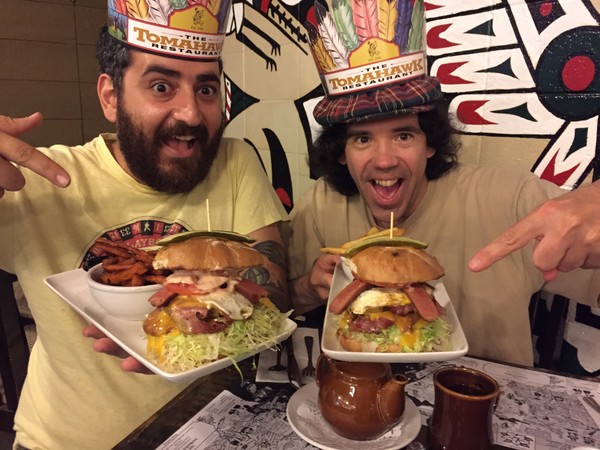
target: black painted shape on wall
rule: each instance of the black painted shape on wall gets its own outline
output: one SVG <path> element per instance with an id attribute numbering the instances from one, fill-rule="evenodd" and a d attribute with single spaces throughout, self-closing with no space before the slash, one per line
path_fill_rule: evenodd
<path id="1" fill-rule="evenodd" d="M 272 175 L 272 184 L 285 209 L 289 213 L 293 206 L 293 193 L 291 176 L 286 154 L 282 145 L 275 132 L 267 128 L 263 128 L 263 132 L 266 136 L 270 151 Z"/>
<path id="2" fill-rule="evenodd" d="M 267 139 L 271 158 L 272 180 L 272 185 L 279 198 L 287 212 L 289 213 L 293 207 L 293 193 L 291 177 L 289 166 L 285 152 L 277 136 L 272 130 L 264 128 L 263 131 Z M 257 148 L 251 140 L 245 138 L 244 141 L 252 146 L 266 174 L 265 165 Z"/>
<path id="3" fill-rule="evenodd" d="M 310 101 L 324 96 L 323 86 L 319 85 L 302 97 L 297 99 L 294 101 L 304 133 L 308 149 L 309 158 L 313 151 L 313 142 L 316 137 L 313 134 L 309 120 L 308 114 L 312 114 L 312 109 L 308 112 L 305 104 Z M 313 169 L 309 167 L 311 179 L 317 179 L 320 174 L 316 173 Z"/>

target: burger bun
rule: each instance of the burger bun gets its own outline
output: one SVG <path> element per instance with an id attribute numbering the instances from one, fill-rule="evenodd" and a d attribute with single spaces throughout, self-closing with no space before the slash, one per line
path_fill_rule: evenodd
<path id="1" fill-rule="evenodd" d="M 213 271 L 243 268 L 264 265 L 263 255 L 246 243 L 210 237 L 197 237 L 167 245 L 157 252 L 152 266 L 156 269 L 183 270 L 200 270 Z"/>
<path id="2" fill-rule="evenodd" d="M 424 250 L 409 246 L 371 246 L 359 252 L 351 258 L 353 269 L 357 277 L 368 283 L 381 286 L 393 286 L 401 284 L 426 282 L 440 278 L 444 275 L 444 270 L 437 259 Z"/>

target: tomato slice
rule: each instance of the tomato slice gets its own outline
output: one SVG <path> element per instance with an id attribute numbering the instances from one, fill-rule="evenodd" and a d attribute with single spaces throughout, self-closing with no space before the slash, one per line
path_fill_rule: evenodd
<path id="1" fill-rule="evenodd" d="M 178 294 L 183 295 L 196 295 L 203 294 L 206 293 L 199 289 L 196 285 L 192 284 L 178 283 L 167 283 L 163 286 L 167 289 Z"/>

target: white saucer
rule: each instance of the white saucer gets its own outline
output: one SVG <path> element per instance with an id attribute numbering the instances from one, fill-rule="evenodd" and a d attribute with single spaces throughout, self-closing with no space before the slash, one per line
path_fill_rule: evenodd
<path id="1" fill-rule="evenodd" d="M 318 405 L 318 388 L 315 381 L 304 386 L 293 394 L 287 405 L 287 418 L 292 428 L 301 438 L 320 449 L 329 450 L 363 450 L 367 448 L 371 450 L 389 450 L 402 448 L 410 444 L 419 434 L 421 427 L 421 421 L 420 412 L 410 398 L 406 396 L 406 405 L 402 421 L 396 427 L 376 440 L 366 441 L 357 441 L 348 439 L 336 434 L 333 430 L 325 421 L 320 412 Z"/>

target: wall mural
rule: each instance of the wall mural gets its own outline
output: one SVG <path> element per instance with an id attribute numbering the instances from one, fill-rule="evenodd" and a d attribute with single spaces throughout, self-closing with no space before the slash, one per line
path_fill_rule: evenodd
<path id="1" fill-rule="evenodd" d="M 486 145 L 493 142 L 493 137 L 502 137 L 544 140 L 546 144 L 529 169 L 538 175 L 568 189 L 575 187 L 587 179 L 600 177 L 599 167 L 600 57 L 600 34 L 598 6 L 587 0 L 526 1 L 520 0 L 426 0 L 425 4 L 427 21 L 427 42 L 430 73 L 437 76 L 465 135 L 486 137 Z M 295 98 L 287 97 L 296 106 L 297 115 L 289 117 L 288 128 L 281 130 L 271 129 L 265 116 L 265 129 L 270 130 L 268 141 L 275 144 L 267 150 L 277 155 L 272 174 L 276 190 L 285 191 L 290 208 L 293 197 L 292 186 L 277 185 L 282 179 L 291 180 L 287 164 L 282 165 L 286 152 L 300 152 L 297 142 L 281 146 L 290 125 L 302 129 L 308 148 L 314 137 L 313 106 L 323 94 L 310 53 L 307 23 L 318 26 L 313 0 L 234 0 L 228 39 L 235 38 L 244 48 L 258 56 L 261 63 L 244 72 L 244 80 L 236 80 L 226 72 L 229 122 L 257 103 L 273 100 L 269 95 L 258 97 L 245 90 L 254 83 L 264 83 L 266 73 L 273 90 L 282 89 L 291 81 L 276 76 L 289 61 L 315 80 L 313 87 Z M 393 3 L 398 0 L 378 0 Z"/>

